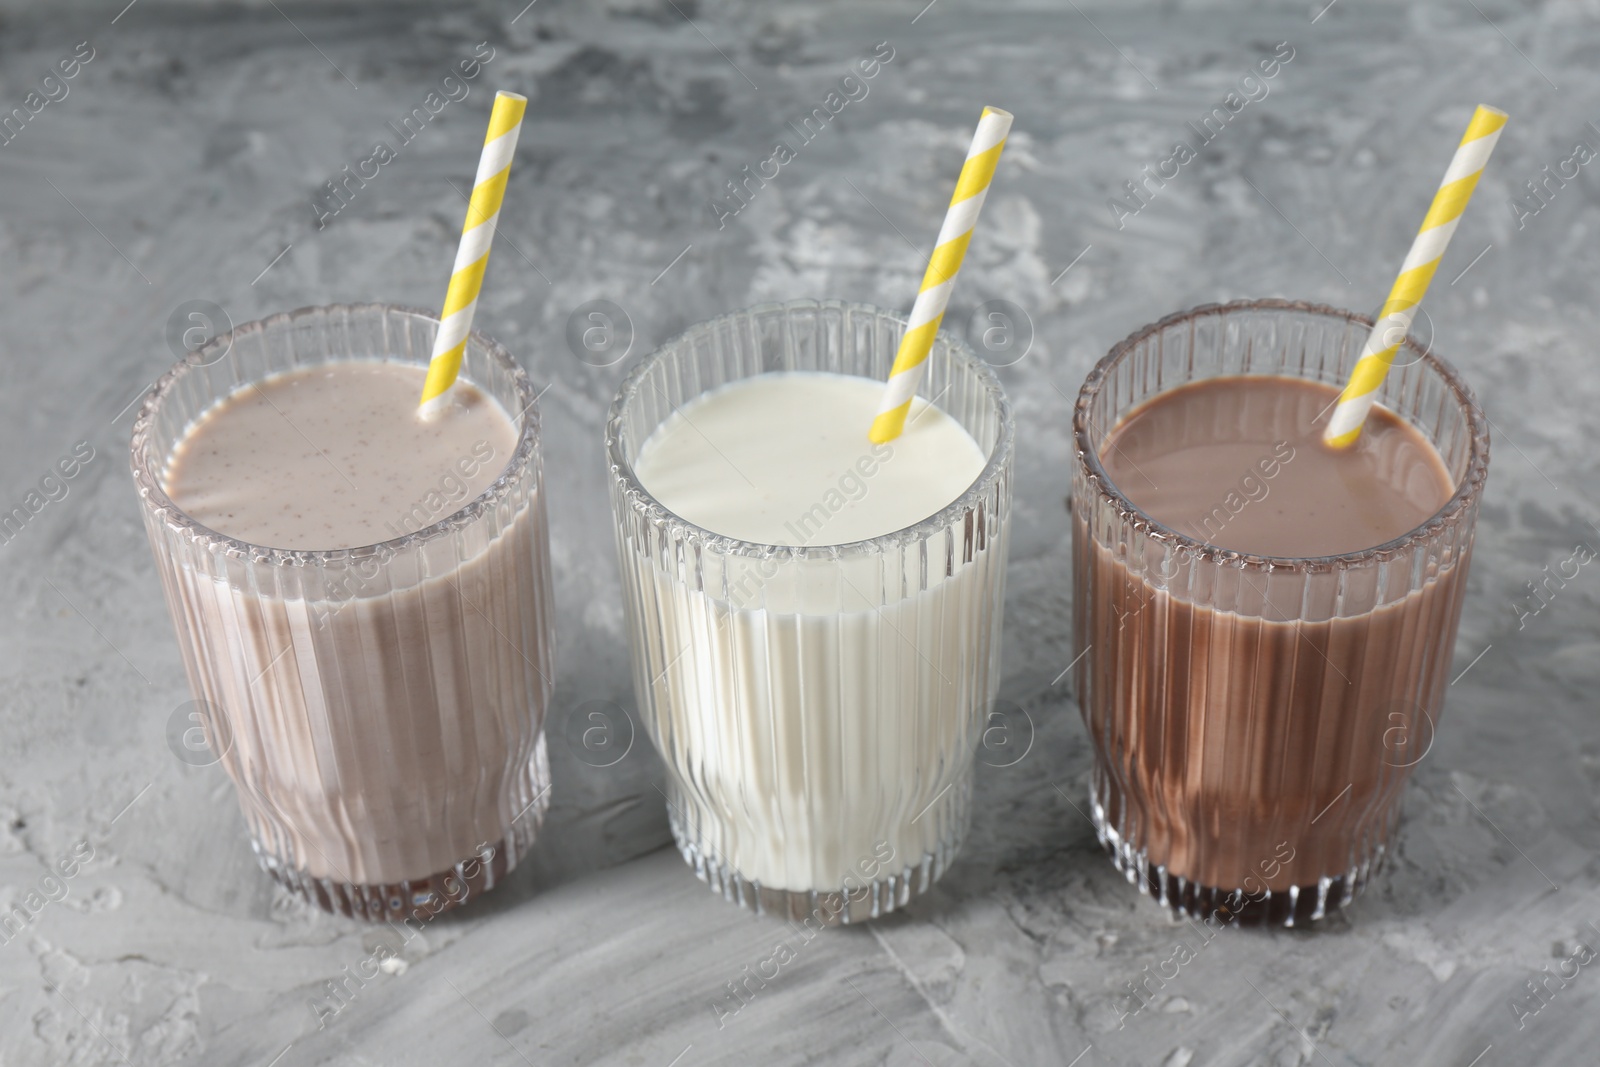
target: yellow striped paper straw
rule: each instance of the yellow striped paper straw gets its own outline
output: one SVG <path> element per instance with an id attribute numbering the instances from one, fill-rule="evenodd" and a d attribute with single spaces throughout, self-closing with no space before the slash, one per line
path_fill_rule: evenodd
<path id="1" fill-rule="evenodd" d="M 873 444 L 886 442 L 900 436 L 969 242 L 1014 117 L 1007 111 L 985 106 L 962 169 L 888 379 L 884 396 L 868 435 Z"/>
<path id="2" fill-rule="evenodd" d="M 501 90 L 496 95 L 458 249 L 421 399 L 420 413 L 427 418 L 443 408 L 448 391 L 458 375 L 482 283 L 527 100 L 525 96 Z"/>
<path id="3" fill-rule="evenodd" d="M 1376 399 L 1376 393 L 1406 337 L 1413 318 L 1508 118 L 1507 113 L 1485 105 L 1478 105 L 1423 222 L 1326 427 L 1323 441 L 1335 448 L 1346 448 L 1358 439 L 1365 419 Z"/>

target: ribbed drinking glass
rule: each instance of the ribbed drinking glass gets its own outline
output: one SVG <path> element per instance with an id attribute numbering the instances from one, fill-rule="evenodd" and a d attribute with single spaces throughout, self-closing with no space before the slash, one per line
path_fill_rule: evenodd
<path id="1" fill-rule="evenodd" d="M 1128 879 L 1175 911 L 1294 926 L 1349 904 L 1387 854 L 1410 769 L 1427 753 L 1443 705 L 1488 457 L 1488 424 L 1458 374 L 1439 357 L 1408 339 L 1379 391 L 1379 400 L 1436 448 L 1455 490 L 1427 522 L 1379 546 L 1338 556 L 1282 559 L 1229 551 L 1182 534 L 1144 514 L 1112 482 L 1100 460 L 1106 437 L 1126 413 L 1157 394 L 1197 380 L 1240 375 L 1278 375 L 1342 386 L 1372 326 L 1359 315 L 1317 305 L 1272 300 L 1196 308 L 1143 328 L 1113 348 L 1088 376 L 1076 405 L 1072 515 L 1077 697 L 1095 752 L 1090 801 L 1099 837 Z"/>
<path id="2" fill-rule="evenodd" d="M 918 392 L 964 427 L 987 457 L 980 476 L 954 502 L 908 528 L 849 545 L 761 545 L 718 535 L 681 519 L 654 499 L 633 471 L 641 446 L 673 412 L 711 390 L 763 372 L 816 370 L 885 380 L 905 326 L 901 316 L 855 303 L 800 301 L 752 308 L 697 325 L 641 362 L 622 384 L 606 429 L 612 496 L 637 694 L 647 730 L 667 763 L 669 820 L 681 852 L 703 880 L 748 907 L 821 923 L 858 921 L 890 911 L 933 884 L 955 856 L 969 823 L 974 753 L 997 686 L 1011 480 L 1013 426 L 1010 409 L 994 373 L 962 343 L 940 333 Z"/>
<path id="3" fill-rule="evenodd" d="M 150 541 L 207 740 L 235 784 L 259 861 L 277 879 L 325 908 L 375 918 L 429 917 L 493 886 L 526 850 L 548 804 L 549 776 L 542 725 L 552 677 L 551 584 L 535 393 L 530 381 L 504 348 L 476 331 L 468 339 L 462 376 L 494 398 L 516 424 L 517 443 L 494 484 L 425 527 L 383 543 L 321 551 L 290 551 L 246 543 L 197 523 L 168 497 L 165 482 L 174 448 L 200 416 L 243 387 L 294 369 L 350 359 L 427 364 L 438 320 L 425 313 L 380 304 L 302 309 L 238 327 L 180 362 L 155 385 L 132 432 L 132 465 Z"/>

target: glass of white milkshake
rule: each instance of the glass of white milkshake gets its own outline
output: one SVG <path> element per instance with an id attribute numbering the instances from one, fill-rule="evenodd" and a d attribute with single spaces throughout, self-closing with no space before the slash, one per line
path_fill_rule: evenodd
<path id="1" fill-rule="evenodd" d="M 209 742 L 236 786 L 258 859 L 277 879 L 324 908 L 377 919 L 422 921 L 494 886 L 526 850 L 548 804 L 548 771 L 542 725 L 552 677 L 551 584 L 534 387 L 504 348 L 474 331 L 450 403 L 435 420 L 415 414 L 438 320 L 426 313 L 378 304 L 304 309 L 239 327 L 179 363 L 157 383 L 140 412 L 132 437 L 132 466 L 157 567 Z"/>
<path id="2" fill-rule="evenodd" d="M 749 308 L 694 327 L 644 360 L 623 382 L 606 426 L 613 506 L 638 697 L 645 725 L 669 768 L 669 817 L 679 848 L 700 877 L 733 901 L 810 924 L 861 921 L 892 910 L 932 885 L 957 853 L 969 823 L 973 757 L 998 681 L 1013 442 L 1012 411 L 993 372 L 961 342 L 939 334 L 902 436 L 874 446 L 867 436 L 905 325 L 900 315 L 856 303 L 802 301 Z"/>

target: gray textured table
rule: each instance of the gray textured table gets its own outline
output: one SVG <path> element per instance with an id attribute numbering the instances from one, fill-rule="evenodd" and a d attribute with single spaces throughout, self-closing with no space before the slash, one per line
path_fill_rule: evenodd
<path id="1" fill-rule="evenodd" d="M 940 1064 L 1398 1064 L 1450 1067 L 1595 1063 L 1600 979 L 1589 966 L 1530 1001 L 1525 983 L 1600 942 L 1597 570 L 1545 583 L 1579 545 L 1600 546 L 1593 359 L 1600 185 L 1574 145 L 1600 146 L 1600 28 L 1584 5 L 1468 0 L 1407 8 L 1361 3 L 1072 5 L 693 3 L 688 0 L 415 5 L 0 3 L 0 115 L 24 107 L 0 146 L 1 508 L 39 508 L 1 547 L 0 905 L 25 907 L 29 922 L 0 946 L 0 1064 L 41 1064 Z M 643 736 L 614 767 L 588 767 L 562 739 L 572 709 L 586 700 L 632 707 L 600 452 L 602 414 L 627 363 L 694 320 L 757 301 L 810 294 L 907 307 L 979 104 L 1011 108 L 1019 120 L 951 311 L 957 330 L 982 300 L 1009 299 L 1032 316 L 1033 349 L 1003 373 L 1022 426 L 1002 697 L 1032 718 L 1032 748 L 1014 766 L 980 768 L 976 821 L 964 854 L 935 892 L 888 922 L 826 933 L 721 1027 L 712 1005 L 789 930 L 708 894 L 669 847 L 657 759 Z M 1430 296 L 1424 326 L 1477 387 L 1495 427 L 1494 460 L 1445 722 L 1414 778 L 1393 863 L 1349 915 L 1312 932 L 1228 931 L 1118 1029 L 1118 995 L 1187 933 L 1111 870 L 1080 811 L 1090 756 L 1068 681 L 1068 400 L 1093 360 L 1132 328 L 1185 305 L 1273 294 L 1370 309 L 1380 301 L 1473 103 L 1502 105 L 1514 117 Z M 168 733 L 188 695 L 126 474 L 127 406 L 170 361 L 169 318 L 204 300 L 237 322 L 305 304 L 372 299 L 437 304 L 491 88 L 533 97 L 478 323 L 510 346 L 542 384 L 557 587 L 559 687 L 551 718 L 555 802 L 540 846 L 508 884 L 478 904 L 433 923 L 322 1027 L 313 1003 L 396 934 L 306 910 L 257 871 L 225 776 L 175 757 Z M 881 41 L 894 58 L 733 217 L 725 191 Z M 1170 182 L 1119 210 L 1111 205 L 1283 41 L 1294 56 Z M 563 339 L 569 314 L 596 298 L 625 308 L 635 333 L 629 358 L 605 368 L 578 360 Z M 466 101 L 445 100 L 398 145 L 397 126 L 483 41 L 493 53 Z M 397 155 L 332 209 L 324 184 L 370 156 L 381 138 Z M 28 494 L 81 441 L 95 454 L 58 500 Z M 41 81 L 84 40 L 71 80 Z"/>

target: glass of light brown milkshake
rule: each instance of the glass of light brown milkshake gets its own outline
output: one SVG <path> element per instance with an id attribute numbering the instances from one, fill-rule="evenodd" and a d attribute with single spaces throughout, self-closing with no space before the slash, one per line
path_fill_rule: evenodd
<path id="1" fill-rule="evenodd" d="M 549 800 L 543 717 L 551 686 L 550 572 L 534 388 L 505 348 L 474 331 L 449 406 L 433 420 L 420 420 L 415 412 L 438 321 L 429 314 L 379 304 L 305 309 L 236 328 L 175 366 L 156 384 L 133 429 L 132 465 L 148 532 L 188 675 L 211 745 L 235 784 L 258 859 L 275 878 L 324 908 L 379 919 L 428 918 L 494 886 L 528 847 Z"/>
<path id="2" fill-rule="evenodd" d="M 1372 327 L 1369 319 L 1327 307 L 1276 300 L 1199 307 L 1147 326 L 1113 348 L 1086 380 L 1074 411 L 1076 455 L 1072 501 L 1077 697 L 1096 752 L 1090 800 L 1099 838 L 1131 881 L 1175 911 L 1242 923 L 1303 924 L 1348 904 L 1381 864 L 1398 819 L 1404 782 L 1431 742 L 1444 697 L 1488 457 L 1488 425 L 1455 370 L 1409 341 L 1402 345 L 1356 447 L 1336 453 L 1320 442 L 1321 429 Z"/>

